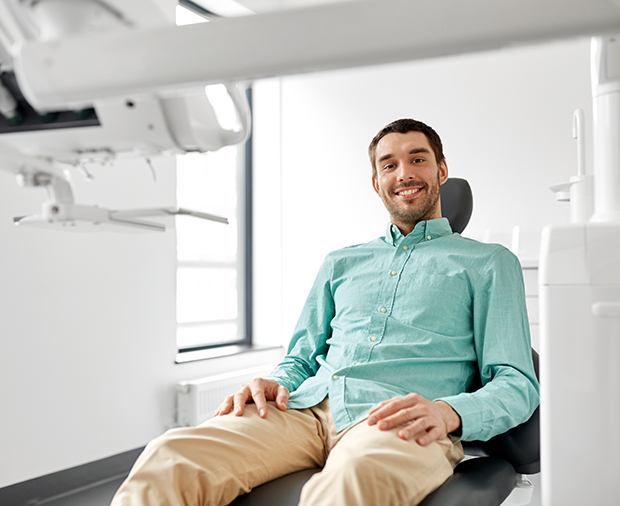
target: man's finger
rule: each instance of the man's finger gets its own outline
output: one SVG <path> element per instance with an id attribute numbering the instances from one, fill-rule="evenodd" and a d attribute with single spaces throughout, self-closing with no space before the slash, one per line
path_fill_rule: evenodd
<path id="1" fill-rule="evenodd" d="M 368 416 L 368 424 L 373 425 L 385 417 L 393 414 L 400 410 L 401 408 L 397 400 L 391 400 Z"/>
<path id="2" fill-rule="evenodd" d="M 395 413 L 404 408 L 409 407 L 415 405 L 418 401 L 412 398 L 404 397 L 399 397 L 389 401 L 383 406 L 379 408 L 373 413 L 369 416 L 368 421 L 368 425 L 373 425 L 382 419 Z"/>
<path id="3" fill-rule="evenodd" d="M 398 436 L 405 440 L 414 439 L 426 438 L 430 432 L 437 428 L 437 421 L 429 417 L 425 417 L 419 418 L 408 424 L 398 431 Z"/>
<path id="4" fill-rule="evenodd" d="M 377 427 L 382 430 L 386 430 L 412 422 L 424 415 L 423 409 L 418 406 L 413 406 L 415 407 L 401 409 L 392 415 L 384 417 L 377 422 Z"/>
<path id="5" fill-rule="evenodd" d="M 251 393 L 249 387 L 245 385 L 240 391 L 235 394 L 233 398 L 234 406 L 234 411 L 235 415 L 240 416 L 243 414 L 244 409 L 247 402 L 251 397 Z"/>
<path id="6" fill-rule="evenodd" d="M 267 414 L 267 404 L 265 396 L 264 386 L 263 382 L 259 379 L 255 379 L 250 382 L 249 388 L 250 388 L 252 397 L 255 403 L 260 417 L 264 418 Z"/>
<path id="7" fill-rule="evenodd" d="M 233 406 L 233 396 L 229 394 L 220 405 L 216 411 L 214 416 L 218 416 L 223 415 L 228 413 L 232 410 Z"/>
<path id="8" fill-rule="evenodd" d="M 403 437 L 405 439 L 409 439 L 413 437 L 422 435 L 426 433 L 426 431 L 435 426 L 428 417 L 421 417 L 406 425 L 398 432 L 399 437 Z"/>
<path id="9" fill-rule="evenodd" d="M 423 397 L 416 393 L 411 393 L 405 396 L 389 399 L 385 405 L 377 408 L 368 418 L 368 424 L 373 425 L 382 419 L 393 414 L 402 409 L 430 402 Z"/>
<path id="10" fill-rule="evenodd" d="M 288 398 L 289 392 L 288 394 L 288 389 L 280 385 L 277 391 L 276 401 L 276 405 L 280 410 L 285 411 L 287 410 Z"/>
<path id="11" fill-rule="evenodd" d="M 383 401 L 382 401 L 374 407 L 369 411 L 369 415 L 373 414 L 375 411 L 382 407 L 387 403 L 389 402 L 389 400 L 385 400 Z"/>
<path id="12" fill-rule="evenodd" d="M 438 440 L 446 436 L 443 431 L 439 427 L 435 427 L 415 440 L 422 446 L 426 446 L 431 443 Z"/>

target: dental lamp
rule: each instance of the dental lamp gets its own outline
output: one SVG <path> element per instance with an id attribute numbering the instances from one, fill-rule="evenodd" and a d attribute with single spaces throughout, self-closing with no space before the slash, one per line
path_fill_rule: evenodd
<path id="1" fill-rule="evenodd" d="M 143 157 L 153 152 L 215 149 L 232 141 L 236 134 L 224 132 L 209 120 L 195 130 L 189 97 L 205 84 L 452 55 L 579 36 L 593 36 L 592 75 L 594 110 L 594 211 L 590 219 L 586 214 L 569 225 L 548 227 L 543 233 L 540 263 L 541 340 L 542 497 L 544 506 L 580 504 L 613 505 L 620 495 L 620 366 L 620 185 L 620 43 L 614 34 L 620 33 L 620 0 L 433 0 L 371 0 L 326 5 L 213 21 L 207 24 L 175 27 L 152 20 L 141 26 L 125 13 L 134 8 L 134 2 L 83 2 L 100 14 L 95 20 L 116 20 L 118 28 L 87 34 L 85 30 L 61 30 L 60 36 L 38 37 L 30 33 L 32 23 L 18 22 L 29 17 L 12 15 L 20 9 L 38 9 L 83 4 L 66 0 L 19 1 L 0 2 L 0 56 L 6 52 L 12 59 L 11 67 L 27 102 L 38 112 L 95 110 L 101 129 L 107 140 L 89 138 L 88 149 L 97 154 L 137 149 Z M 67 141 L 59 153 L 45 140 L 55 132 L 50 131 L 38 136 L 32 131 L 21 140 L 18 133 L 4 135 L 22 156 L 59 159 L 84 153 Z M 67 194 L 62 182 L 52 177 L 47 179 L 57 196 Z M 13 31 L 20 44 L 6 43 L 6 33 Z M 11 100 L 4 100 L 4 110 L 11 112 Z M 203 117 L 210 117 L 209 107 L 203 103 Z M 114 123 L 123 135 L 105 128 Z M 131 129 L 123 130 L 123 121 L 131 122 Z"/>
<path id="2" fill-rule="evenodd" d="M 227 218 L 187 209 L 168 207 L 152 209 L 114 210 L 75 202 L 69 171 L 73 168 L 83 168 L 87 164 L 108 164 L 118 159 L 134 158 L 146 160 L 149 165 L 152 157 L 160 155 L 215 151 L 224 146 L 238 144 L 247 138 L 250 127 L 249 107 L 245 94 L 237 84 L 227 82 L 225 86 L 242 125 L 238 130 L 228 130 L 221 127 L 204 85 L 182 86 L 161 91 L 146 90 L 102 98 L 95 97 L 79 108 L 65 102 L 48 108 L 27 96 L 33 83 L 31 79 L 18 79 L 14 70 L 22 48 L 35 41 L 55 45 L 65 38 L 93 32 L 113 38 L 124 32 L 168 26 L 172 23 L 148 0 L 130 2 L 53 0 L 34 1 L 8 0 L 0 3 L 0 169 L 16 174 L 21 186 L 46 187 L 51 200 L 44 203 L 40 215 L 15 218 L 14 222 L 19 225 L 49 226 L 64 230 L 109 230 L 121 225 L 124 229 L 162 231 L 166 228 L 157 218 L 180 214 L 227 224 Z M 93 59 L 106 66 L 95 54 L 83 54 L 70 71 L 69 78 L 79 80 L 83 74 L 82 65 L 86 60 Z"/>

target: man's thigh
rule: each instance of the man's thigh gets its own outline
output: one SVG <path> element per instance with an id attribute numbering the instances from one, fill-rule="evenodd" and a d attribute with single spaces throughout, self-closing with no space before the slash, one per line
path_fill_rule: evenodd
<path id="1" fill-rule="evenodd" d="M 302 492 L 302 504 L 338 504 L 342 505 L 355 504 L 377 504 L 390 505 L 417 504 L 427 495 L 441 485 L 453 472 L 454 467 L 463 457 L 462 444 L 447 438 L 423 447 L 413 440 L 404 441 L 397 436 L 397 429 L 382 431 L 374 425 L 370 427 L 365 419 L 353 427 L 343 435 L 330 452 L 323 471 L 312 478 Z"/>
<path id="2" fill-rule="evenodd" d="M 325 458 L 322 427 L 309 409 L 280 411 L 270 402 L 266 419 L 259 418 L 254 404 L 247 405 L 243 416 L 227 415 L 215 417 L 196 427 L 173 429 L 149 443 L 117 494 L 118 504 L 226 504 L 239 495 L 263 483 L 292 472 L 323 465 Z M 132 497 L 131 501 L 120 500 Z"/>
<path id="3" fill-rule="evenodd" d="M 182 429 L 181 434 L 186 430 L 191 434 L 195 433 L 197 439 L 202 442 L 201 460 L 206 463 L 218 462 L 219 466 L 230 467 L 235 470 L 246 469 L 248 474 L 253 476 L 252 487 L 291 472 L 323 465 L 325 461 L 323 430 L 319 422 L 309 409 L 280 411 L 269 401 L 267 417 L 262 419 L 258 414 L 255 403 L 247 405 L 242 416 L 231 414 L 214 417 L 194 429 Z"/>

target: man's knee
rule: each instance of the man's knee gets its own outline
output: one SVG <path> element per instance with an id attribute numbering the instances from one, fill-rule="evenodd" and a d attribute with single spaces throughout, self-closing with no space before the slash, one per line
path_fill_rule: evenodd
<path id="1" fill-rule="evenodd" d="M 142 455 L 149 456 L 158 456 L 182 453 L 184 449 L 188 449 L 191 448 L 191 436 L 186 428 L 178 428 L 174 429 L 171 429 L 147 443 Z"/>
<path id="2" fill-rule="evenodd" d="M 393 472 L 381 462 L 359 456 L 353 456 L 350 458 L 340 459 L 336 464 L 326 466 L 320 473 L 313 476 L 302 490 L 300 505 L 305 506 L 332 505 L 349 505 L 382 504 L 386 505 L 408 504 L 408 488 L 399 475 Z M 374 502 L 378 500 L 382 502 Z"/>
<path id="3" fill-rule="evenodd" d="M 302 492 L 301 504 L 305 506 L 324 505 L 351 505 L 380 504 L 389 505 L 416 504 L 445 481 L 452 473 L 452 467 L 439 447 L 407 448 L 408 452 L 392 451 L 388 448 L 375 445 L 368 446 L 347 444 L 329 457 L 322 472 L 317 474 L 307 483 Z"/>

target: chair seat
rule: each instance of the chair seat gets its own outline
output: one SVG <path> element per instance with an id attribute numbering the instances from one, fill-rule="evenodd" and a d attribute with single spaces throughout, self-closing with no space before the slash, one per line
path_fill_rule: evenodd
<path id="1" fill-rule="evenodd" d="M 513 467 L 506 460 L 490 457 L 481 457 L 467 460 L 460 463 L 455 469 L 454 475 L 450 478 L 437 490 L 431 494 L 422 502 L 420 506 L 499 506 L 511 492 L 515 485 L 517 476 Z M 235 506 L 297 506 L 302 488 L 312 475 L 320 469 L 310 469 L 290 474 L 256 488 L 249 494 L 241 496 L 232 503 Z"/>
<path id="2" fill-rule="evenodd" d="M 236 506 L 297 506 L 302 489 L 305 483 L 309 480 L 311 476 L 320 471 L 318 468 L 314 468 L 293 473 L 282 477 L 255 488 L 250 494 L 246 494 L 238 498 L 230 504 Z"/>
<path id="3" fill-rule="evenodd" d="M 482 457 L 465 460 L 455 468 L 455 473 L 438 489 L 427 497 L 419 506 L 499 506 L 510 494 L 516 485 L 517 475 L 512 465 L 505 460 L 493 457 Z"/>

